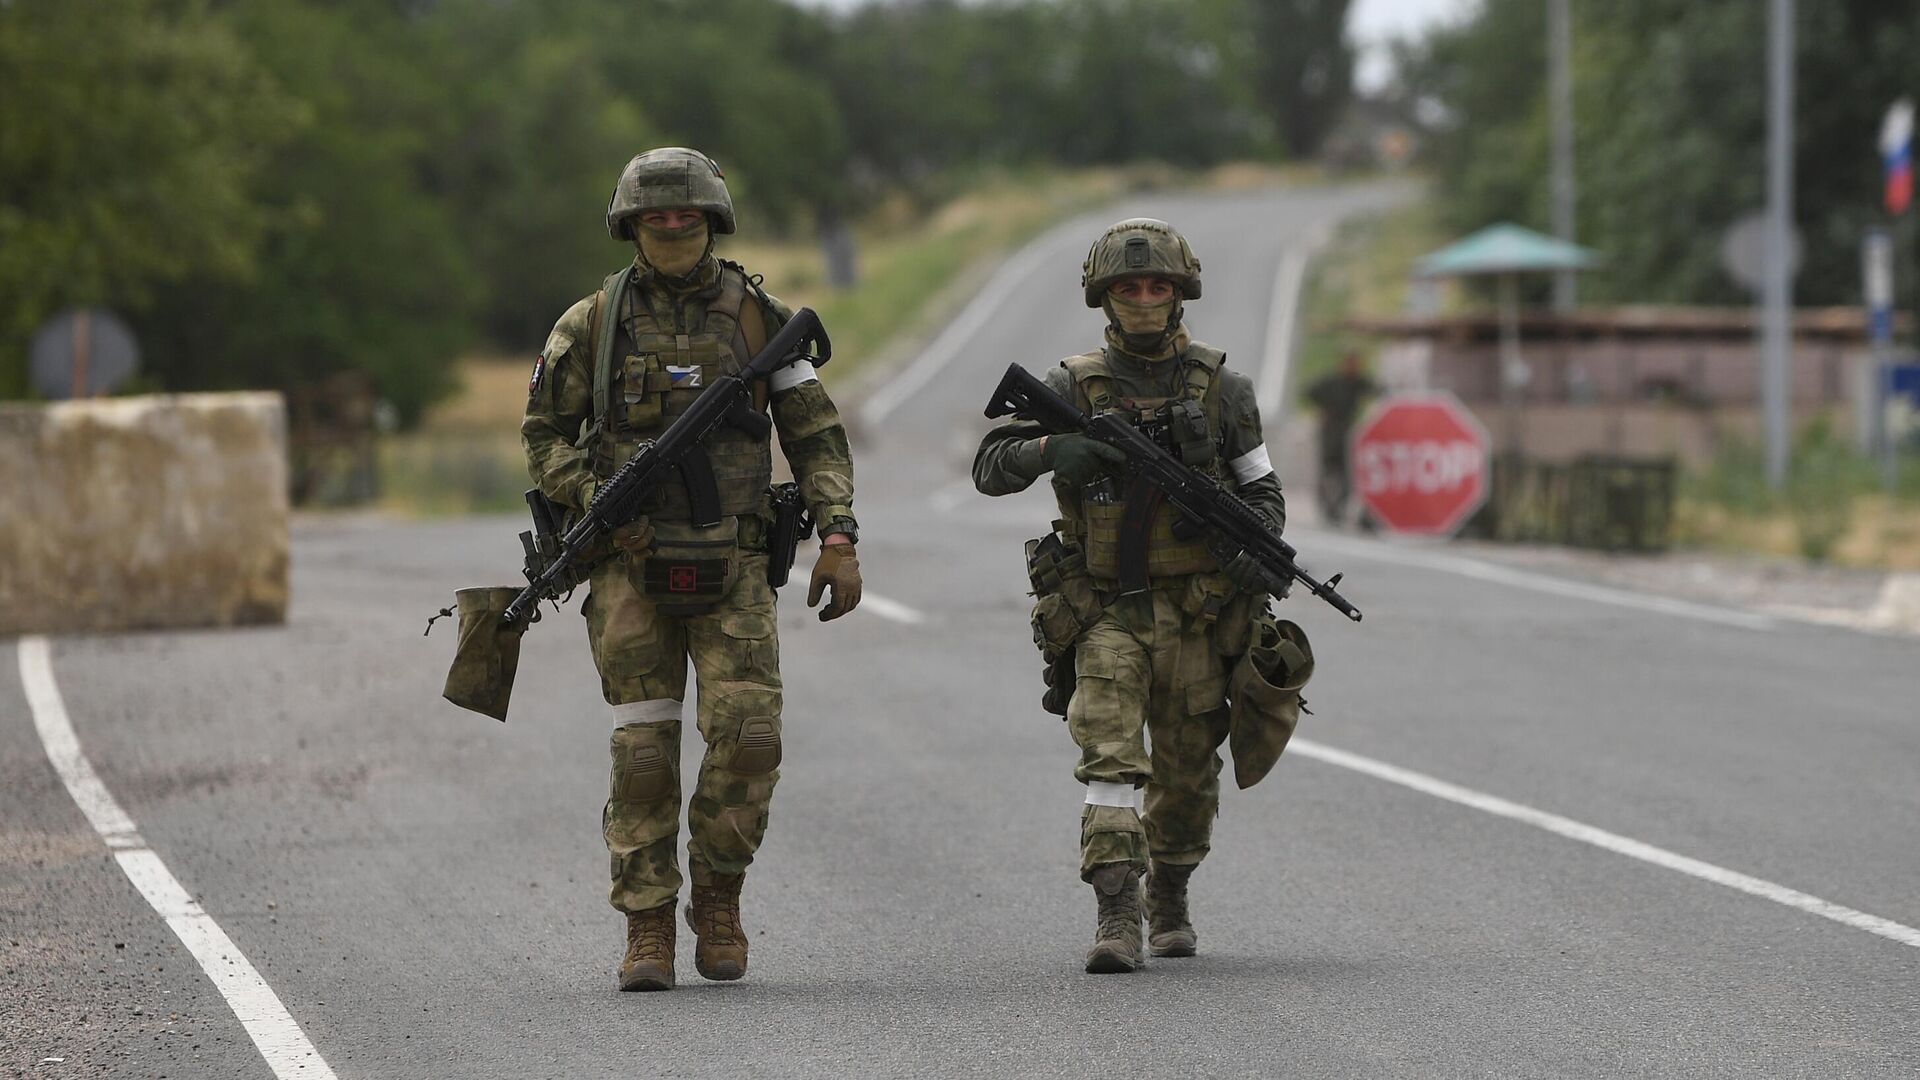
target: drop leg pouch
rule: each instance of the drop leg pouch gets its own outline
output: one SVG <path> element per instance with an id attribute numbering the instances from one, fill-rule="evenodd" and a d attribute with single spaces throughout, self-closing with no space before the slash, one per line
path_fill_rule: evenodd
<path id="1" fill-rule="evenodd" d="M 1263 618 L 1256 624 L 1253 642 L 1235 665 L 1229 680 L 1229 743 L 1237 786 L 1242 789 L 1253 786 L 1267 775 L 1291 738 L 1305 704 L 1300 692 L 1313 673 L 1314 663 L 1311 648 L 1304 630 L 1291 621 Z"/>
<path id="2" fill-rule="evenodd" d="M 456 705 L 505 722 L 526 622 L 503 625 L 502 614 L 520 590 L 516 586 L 462 589 L 457 592 L 458 636 L 455 655 L 442 695 Z"/>

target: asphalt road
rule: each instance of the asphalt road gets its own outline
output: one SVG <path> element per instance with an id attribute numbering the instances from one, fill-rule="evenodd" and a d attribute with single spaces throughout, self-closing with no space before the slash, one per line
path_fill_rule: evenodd
<path id="1" fill-rule="evenodd" d="M 822 627 L 790 591 L 784 621 L 787 753 L 770 836 L 745 890 L 753 969 L 738 985 L 685 980 L 672 994 L 614 993 L 623 924 L 607 906 L 599 826 L 609 721 L 576 616 L 551 616 L 528 635 L 510 724 L 467 715 L 438 699 L 452 634 L 420 635 L 423 618 L 461 586 L 512 580 L 517 521 L 306 520 L 295 530 L 294 611 L 283 629 L 56 639 L 51 664 L 87 757 L 154 850 L 259 970 L 338 1077 L 839 1076 L 1913 1076 L 1920 1073 L 1920 948 L 1292 751 L 1261 787 L 1227 794 L 1212 856 L 1193 883 L 1202 954 L 1120 978 L 1080 973 L 1093 905 L 1075 870 L 1080 791 L 1063 725 L 1041 712 L 1019 550 L 1052 516 L 1043 494 L 987 501 L 964 482 L 986 395 L 1009 359 L 1038 368 L 1096 342 L 1099 318 L 1078 305 L 1075 271 L 1098 221 L 1080 221 L 1046 243 L 948 365 L 856 442 L 867 588 L 892 602 Z M 1355 627 L 1309 599 L 1284 605 L 1311 632 L 1320 660 L 1302 736 L 1894 921 L 1920 927 L 1920 654 L 1912 641 L 1778 621 L 1752 627 L 1472 576 L 1412 552 L 1298 525 L 1294 539 L 1316 570 L 1343 569 L 1368 621 Z M 120 870 L 56 777 L 36 735 L 10 645 L 0 671 L 0 1067 L 20 1076 L 269 1077 L 230 1007 Z M 1138 205 L 1186 229 L 1206 266 L 1207 298 L 1190 309 L 1199 335 L 1257 373 L 1278 260 L 1310 231 L 1386 194 L 1362 190 L 1157 199 Z"/>

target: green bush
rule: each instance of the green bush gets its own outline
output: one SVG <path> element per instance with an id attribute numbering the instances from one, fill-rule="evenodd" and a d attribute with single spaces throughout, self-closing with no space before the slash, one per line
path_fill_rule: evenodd
<path id="1" fill-rule="evenodd" d="M 1809 425 L 1796 446 L 1784 494 L 1786 507 L 1794 523 L 1801 555 L 1812 561 L 1826 561 L 1835 546 L 1851 527 L 1855 498 L 1876 488 L 1876 477 L 1873 464 L 1832 433 L 1830 425 L 1824 417 Z"/>

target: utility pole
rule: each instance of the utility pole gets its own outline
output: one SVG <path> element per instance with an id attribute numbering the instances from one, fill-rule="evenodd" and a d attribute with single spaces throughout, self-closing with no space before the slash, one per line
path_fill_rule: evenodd
<path id="1" fill-rule="evenodd" d="M 1762 368 L 1766 474 L 1770 486 L 1777 491 L 1785 484 L 1788 468 L 1791 433 L 1789 400 L 1791 352 L 1792 280 L 1791 222 L 1793 195 L 1793 112 L 1794 0 L 1770 0 L 1766 242 L 1764 262 Z"/>
<path id="2" fill-rule="evenodd" d="M 1551 156 L 1551 192 L 1553 227 L 1558 238 L 1569 243 L 1576 242 L 1575 206 L 1576 200 L 1573 147 L 1570 0 L 1548 0 L 1549 101 L 1552 131 Z M 1567 312 L 1577 307 L 1577 276 L 1571 269 L 1555 273 L 1553 303 L 1556 311 Z"/>

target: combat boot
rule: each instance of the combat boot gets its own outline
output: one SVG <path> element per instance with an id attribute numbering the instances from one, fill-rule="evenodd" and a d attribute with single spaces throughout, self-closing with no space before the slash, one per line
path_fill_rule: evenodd
<path id="1" fill-rule="evenodd" d="M 1094 871 L 1091 881 L 1096 895 L 1098 922 L 1095 942 L 1087 957 L 1085 970 L 1089 973 L 1131 973 L 1143 965 L 1142 944 L 1140 870 L 1130 864 L 1116 863 L 1102 866 Z"/>
<path id="2" fill-rule="evenodd" d="M 1148 942 L 1152 956 L 1160 957 L 1192 957 L 1197 952 L 1197 933 L 1191 924 L 1188 906 L 1188 882 L 1196 866 L 1152 861 L 1145 880 L 1144 901 L 1149 933 Z"/>
<path id="3" fill-rule="evenodd" d="M 621 991 L 652 991 L 669 990 L 673 987 L 676 931 L 673 918 L 673 901 L 643 912 L 628 913 L 627 950 L 619 971 L 619 982 Z"/>
<path id="4" fill-rule="evenodd" d="M 711 981 L 730 981 L 739 979 L 746 973 L 748 944 L 741 922 L 739 903 L 744 874 L 725 876 L 709 872 L 695 876 L 686 918 L 697 937 L 695 960 L 698 973 Z"/>

